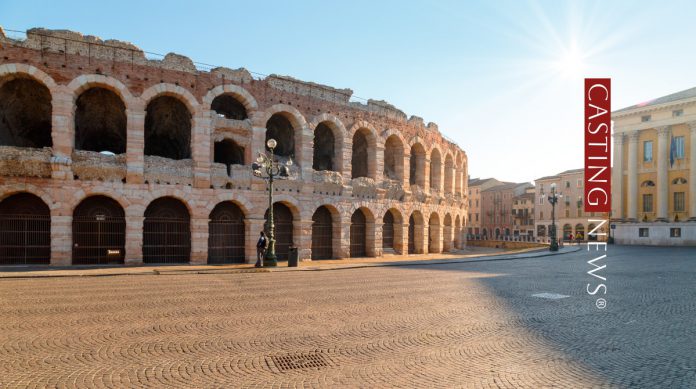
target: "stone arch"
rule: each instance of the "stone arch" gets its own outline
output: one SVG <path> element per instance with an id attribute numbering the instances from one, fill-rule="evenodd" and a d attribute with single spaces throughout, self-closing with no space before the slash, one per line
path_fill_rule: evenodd
<path id="1" fill-rule="evenodd" d="M 188 263 L 191 255 L 191 232 L 190 223 L 191 213 L 186 202 L 172 196 L 162 196 L 149 203 L 144 213 L 143 232 L 143 263 Z"/>
<path id="2" fill-rule="evenodd" d="M 317 171 L 338 171 L 337 164 L 338 160 L 336 151 L 337 141 L 333 130 L 324 121 L 323 123 L 318 124 L 314 130 L 313 151 L 313 169 Z"/>
<path id="3" fill-rule="evenodd" d="M 53 146 L 52 133 L 53 97 L 50 88 L 43 82 L 30 74 L 22 72 L 0 74 L 0 146 L 7 146 L 37 148 L 49 147 Z"/>
<path id="4" fill-rule="evenodd" d="M 440 149 L 434 146 L 431 151 L 430 160 L 430 187 L 435 190 L 440 191 L 442 187 L 442 159 Z"/>
<path id="5" fill-rule="evenodd" d="M 430 253 L 440 253 L 442 250 L 442 236 L 440 216 L 437 212 L 432 212 L 429 218 L 429 225 L 428 232 L 429 230 L 428 248 Z"/>
<path id="6" fill-rule="evenodd" d="M 51 217 L 50 210 L 46 202 L 36 195 L 25 191 L 14 193 L 0 200 L 0 265 L 46 265 L 50 263 L 51 249 Z"/>
<path id="7" fill-rule="evenodd" d="M 239 120 L 244 120 L 249 117 L 248 112 L 244 104 L 233 95 L 229 94 L 222 94 L 214 98 L 209 108 L 218 115 L 220 115 L 226 119 Z"/>
<path id="8" fill-rule="evenodd" d="M 80 95 L 86 91 L 93 88 L 104 88 L 118 95 L 128 109 L 134 97 L 128 88 L 121 82 L 117 79 L 109 76 L 97 74 L 87 74 L 85 75 L 81 75 L 73 79 L 67 86 L 67 91 L 72 97 L 74 104 Z"/>
<path id="9" fill-rule="evenodd" d="M 339 172 L 343 172 L 344 168 L 344 156 L 345 152 L 344 147 L 344 141 L 346 134 L 346 129 L 344 125 L 338 117 L 325 113 L 316 116 L 309 122 L 308 126 L 314 133 L 313 156 L 313 166 L 314 170 L 331 170 Z M 317 169 L 317 133 L 317 129 L 321 126 L 326 126 L 323 128 L 330 130 L 333 140 L 332 160 L 333 169 Z M 326 158 L 332 153 L 328 151 L 324 153 Z"/>
<path id="10" fill-rule="evenodd" d="M 366 213 L 363 210 L 363 208 L 358 208 L 353 213 L 351 217 L 350 228 L 350 257 L 363 257 L 367 256 L 367 225 L 368 221 Z"/>
<path id="11" fill-rule="evenodd" d="M 409 182 L 411 186 L 416 185 L 420 186 L 422 189 L 425 185 L 426 153 L 424 146 L 419 142 L 412 144 L 410 151 L 409 170 Z"/>
<path id="12" fill-rule="evenodd" d="M 125 210 L 117 200 L 109 196 L 97 194 L 87 196 L 74 208 L 72 224 L 72 254 L 73 264 L 123 264 L 125 256 L 126 228 Z"/>
<path id="13" fill-rule="evenodd" d="M 217 86 L 210 90 L 203 98 L 203 105 L 210 108 L 212 110 L 213 101 L 217 98 L 224 95 L 228 95 L 233 97 L 244 106 L 247 114 L 258 109 L 258 105 L 256 99 L 245 89 L 239 86 L 232 84 L 226 84 Z"/>
<path id="14" fill-rule="evenodd" d="M 383 250 L 392 250 L 396 253 L 401 254 L 403 253 L 403 213 L 398 209 L 393 207 L 386 210 L 382 220 L 383 227 L 382 228 L 382 246 Z"/>
<path id="15" fill-rule="evenodd" d="M 335 258 L 340 251 L 340 234 L 334 233 L 340 226 L 340 214 L 334 206 L 326 204 L 318 207 L 314 212 L 312 216 L 312 225 L 311 236 L 312 240 L 311 253 L 312 260 L 330 259 Z M 338 239 L 335 238 L 338 234 Z"/>
<path id="16" fill-rule="evenodd" d="M 182 87 L 177 85 L 166 83 L 162 83 L 151 86 L 140 95 L 140 100 L 144 106 L 148 105 L 154 99 L 161 96 L 171 96 L 176 98 L 186 105 L 189 112 L 193 115 L 198 111 L 199 105 L 197 100 L 189 91 Z"/>
<path id="17" fill-rule="evenodd" d="M 454 166 L 453 156 L 448 152 L 445 158 L 444 173 L 444 192 L 449 194 L 453 193 Z"/>
<path id="18" fill-rule="evenodd" d="M 390 134 L 384 143 L 384 177 L 389 179 L 396 180 L 400 182 L 403 181 L 404 173 L 404 144 L 403 139 L 397 134 Z"/>
<path id="19" fill-rule="evenodd" d="M 444 218 L 443 225 L 443 239 L 442 250 L 447 253 L 453 249 L 453 241 L 454 239 L 452 233 L 453 232 L 452 227 L 452 219 L 451 214 L 447 213 Z"/>
<path id="20" fill-rule="evenodd" d="M 167 94 L 160 94 L 148 101 L 146 109 L 144 137 L 144 151 L 145 155 L 155 156 L 178 160 L 191 158 L 192 123 L 193 119 L 192 112 L 186 103 L 176 96 Z"/>
<path id="21" fill-rule="evenodd" d="M 414 210 L 411 214 L 409 218 L 408 235 L 408 254 L 420 254 L 424 253 L 424 234 L 425 226 L 423 214 L 419 210 Z"/>
<path id="22" fill-rule="evenodd" d="M 92 86 L 82 91 L 75 100 L 74 109 L 75 149 L 97 152 L 108 151 L 118 155 L 126 152 L 127 136 L 127 120 L 126 105 L 122 97 L 111 89 L 98 86 Z"/>
<path id="23" fill-rule="evenodd" d="M 376 179 L 376 171 L 377 133 L 375 128 L 367 122 L 361 120 L 354 124 L 348 134 L 351 140 L 351 178 L 366 177 Z M 360 144 L 355 144 L 357 140 Z"/>
<path id="24" fill-rule="evenodd" d="M 245 214 L 241 207 L 234 201 L 222 201 L 217 204 L 209 214 L 208 257 L 208 263 L 213 264 L 236 263 L 244 263 L 245 257 L 245 242 L 246 238 L 245 227 Z"/>

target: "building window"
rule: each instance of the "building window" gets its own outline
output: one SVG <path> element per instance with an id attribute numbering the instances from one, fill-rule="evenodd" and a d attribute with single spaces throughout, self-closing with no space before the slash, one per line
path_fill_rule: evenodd
<path id="1" fill-rule="evenodd" d="M 544 197 L 542 194 L 539 198 L 539 205 L 543 205 L 544 203 Z"/>
<path id="2" fill-rule="evenodd" d="M 645 115 L 641 117 L 641 121 L 643 122 L 647 122 L 651 120 L 651 115 Z"/>
<path id="3" fill-rule="evenodd" d="M 683 192 L 674 192 L 674 211 L 677 212 L 684 212 L 685 210 L 685 193 Z"/>
<path id="4" fill-rule="evenodd" d="M 544 216 L 543 212 L 540 212 L 540 220 L 543 220 L 544 218 Z"/>
<path id="5" fill-rule="evenodd" d="M 565 209 L 565 217 L 568 218 L 570 217 L 570 211 L 569 209 Z"/>
<path id="6" fill-rule="evenodd" d="M 643 238 L 648 237 L 649 237 L 649 228 L 639 228 L 639 237 Z"/>
<path id="7" fill-rule="evenodd" d="M 651 141 L 645 141 L 643 144 L 643 157 L 644 162 L 652 162 L 653 160 L 653 142 Z"/>
<path id="8" fill-rule="evenodd" d="M 681 236 L 681 228 L 670 228 L 670 237 L 676 238 L 680 238 Z"/>
<path id="9" fill-rule="evenodd" d="M 683 110 L 681 109 L 677 109 L 679 110 L 673 110 L 672 112 L 672 116 L 675 117 L 679 117 L 683 116 Z"/>
<path id="10" fill-rule="evenodd" d="M 479 215 L 477 212 L 475 215 L 475 221 L 478 222 L 479 220 Z"/>
<path id="11" fill-rule="evenodd" d="M 642 195 L 643 205 L 643 212 L 645 213 L 649 213 L 653 212 L 653 195 L 651 194 L 644 194 Z"/>
<path id="12" fill-rule="evenodd" d="M 678 136 L 673 138 L 672 150 L 673 158 L 676 159 L 684 159 L 684 137 L 682 136 Z"/>
<path id="13" fill-rule="evenodd" d="M 571 182 L 567 181 L 566 180 L 565 185 L 566 188 L 570 188 L 570 183 Z"/>

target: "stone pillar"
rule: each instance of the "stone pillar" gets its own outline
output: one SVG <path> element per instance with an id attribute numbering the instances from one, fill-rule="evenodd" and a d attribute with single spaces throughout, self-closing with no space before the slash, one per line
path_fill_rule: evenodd
<path id="1" fill-rule="evenodd" d="M 144 218 L 141 211 L 138 216 L 134 216 L 126 215 L 126 229 L 125 264 L 133 266 L 142 265 L 143 263 L 143 232 Z"/>
<path id="2" fill-rule="evenodd" d="M 351 224 L 349 220 L 348 222 L 342 222 L 340 232 L 341 241 L 340 250 L 344 254 L 343 258 L 350 258 L 350 228 Z"/>
<path id="3" fill-rule="evenodd" d="M 306 124 L 303 128 L 296 130 L 295 143 L 296 152 L 295 163 L 299 164 L 302 176 L 306 180 L 311 181 L 313 178 L 313 159 L 314 147 L 313 143 L 314 137 L 314 133 Z M 303 258 L 301 253 L 299 258 Z M 310 258 L 310 255 L 304 258 Z"/>
<path id="4" fill-rule="evenodd" d="M 54 266 L 64 266 L 72 264 L 72 216 L 56 214 L 51 213 L 51 255 L 50 264 Z"/>
<path id="5" fill-rule="evenodd" d="M 382 245 L 382 223 L 375 221 L 370 222 L 369 220 L 366 225 L 366 255 L 369 257 L 381 257 L 383 252 Z"/>
<path id="6" fill-rule="evenodd" d="M 333 232 L 332 241 L 332 246 L 333 256 L 337 259 L 341 259 L 349 257 L 349 251 L 346 250 L 346 247 L 343 243 L 343 232 L 345 228 L 343 223 L 340 222 L 340 215 L 333 216 L 332 225 Z"/>
<path id="7" fill-rule="evenodd" d="M 410 179 L 410 154 L 405 152 L 404 152 L 403 177 L 403 183 L 402 181 L 403 188 L 407 189 L 410 191 Z"/>
<path id="8" fill-rule="evenodd" d="M 198 112 L 196 112 L 192 123 L 191 146 L 193 165 L 193 177 L 194 187 L 199 188 L 209 188 L 211 184 L 211 164 L 212 160 L 211 151 L 211 137 L 212 115 L 210 110 L 199 108 Z"/>
<path id="9" fill-rule="evenodd" d="M 690 147 L 689 156 L 690 166 L 688 183 L 689 181 L 689 222 L 696 222 L 696 122 L 690 122 L 688 124 L 690 128 Z"/>
<path id="10" fill-rule="evenodd" d="M 424 169 L 423 190 L 427 193 L 431 193 L 430 181 L 431 169 L 431 160 L 427 157 L 424 162 L 425 165 Z"/>
<path id="11" fill-rule="evenodd" d="M 71 166 L 71 160 L 74 147 L 74 107 L 73 96 L 67 91 L 65 86 L 60 86 L 57 91 L 52 91 L 52 126 L 51 130 L 53 155 L 51 161 L 52 178 L 60 180 L 72 180 L 73 176 Z"/>
<path id="12" fill-rule="evenodd" d="M 637 148 L 639 135 L 639 131 L 635 131 L 629 135 L 628 160 L 628 188 L 627 211 L 627 219 L 632 222 L 637 222 L 638 185 L 637 162 L 638 152 Z"/>
<path id="13" fill-rule="evenodd" d="M 299 250 L 299 259 L 302 261 L 307 260 L 307 261 L 311 260 L 312 234 L 312 228 L 313 220 L 309 219 L 309 220 L 299 220 L 294 221 L 294 227 L 293 236 L 294 244 Z"/>
<path id="14" fill-rule="evenodd" d="M 261 218 L 244 218 L 245 228 L 245 262 L 249 264 L 255 263 L 257 259 L 256 248 L 256 243 L 259 237 L 260 231 L 264 230 L 265 219 Z"/>
<path id="15" fill-rule="evenodd" d="M 126 111 L 127 119 L 127 134 L 126 157 L 126 180 L 128 183 L 139 184 L 144 182 L 144 126 L 146 113 L 142 102 L 139 101 L 131 103 L 131 107 Z"/>
<path id="16" fill-rule="evenodd" d="M 669 192 L 668 173 L 669 156 L 670 128 L 668 125 L 657 129 L 658 133 L 658 142 L 657 146 L 658 150 L 657 157 L 657 175 L 656 190 L 657 194 L 656 202 L 657 208 L 656 217 L 656 221 L 664 222 L 668 221 L 668 196 Z"/>
<path id="17" fill-rule="evenodd" d="M 612 192 L 612 210 L 613 212 L 612 217 L 616 219 L 624 219 L 623 192 L 623 151 L 624 137 L 623 133 L 616 133 L 613 135 L 614 149 L 613 153 Z"/>
<path id="18" fill-rule="evenodd" d="M 383 144 L 377 144 L 376 148 L 375 161 L 375 173 L 374 178 L 378 183 L 387 179 L 387 178 L 384 174 L 384 160 L 385 148 Z"/>
<path id="19" fill-rule="evenodd" d="M 421 228 L 416 224 L 414 233 L 415 249 L 416 254 L 425 254 L 429 252 L 429 246 L 428 248 L 429 238 L 429 225 L 424 222 L 421 226 Z"/>
<path id="20" fill-rule="evenodd" d="M 193 217 L 191 220 L 191 255 L 190 264 L 200 265 L 207 263 L 208 253 L 209 222 L 208 217 Z"/>

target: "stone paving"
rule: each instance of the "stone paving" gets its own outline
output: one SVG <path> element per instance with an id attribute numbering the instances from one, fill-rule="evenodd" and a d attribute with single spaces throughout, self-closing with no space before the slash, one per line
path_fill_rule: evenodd
<path id="1" fill-rule="evenodd" d="M 599 311 L 585 291 L 588 252 L 519 260 L 348 269 L 316 272 L 281 272 L 242 274 L 202 274 L 12 279 L 0 279 L 0 387 L 181 387 L 352 387 L 583 388 L 587 387 L 696 388 L 696 247 L 679 249 L 612 247 L 607 275 L 607 308 Z M 557 300 L 531 297 L 544 292 L 570 296 Z"/>

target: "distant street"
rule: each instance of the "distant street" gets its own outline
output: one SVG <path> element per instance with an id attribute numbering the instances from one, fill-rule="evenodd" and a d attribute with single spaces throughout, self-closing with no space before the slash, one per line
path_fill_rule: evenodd
<path id="1" fill-rule="evenodd" d="M 144 275 L 0 280 L 0 388 L 31 387 L 354 387 L 417 387 L 528 388 L 555 387 L 696 388 L 696 248 L 610 247 L 608 267 L 601 272 L 607 279 L 606 309 L 595 308 L 596 298 L 585 292 L 589 278 L 588 251 L 551 257 L 458 264 L 350 269 L 324 271 L 189 275 Z"/>

